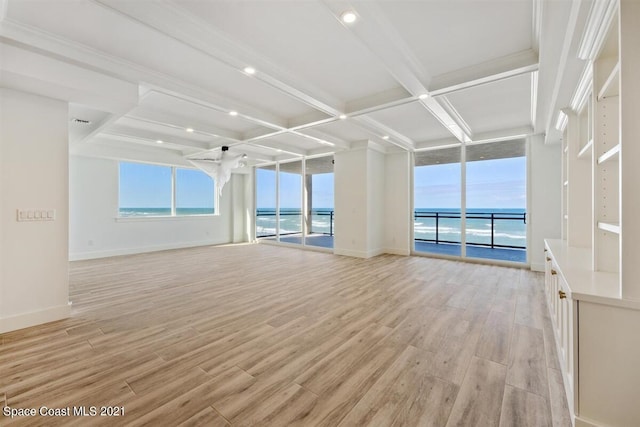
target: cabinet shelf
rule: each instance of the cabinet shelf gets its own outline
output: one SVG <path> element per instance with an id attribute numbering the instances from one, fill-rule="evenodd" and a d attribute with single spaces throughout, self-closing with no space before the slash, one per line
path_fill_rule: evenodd
<path id="1" fill-rule="evenodd" d="M 584 147 L 580 150 L 578 154 L 578 158 L 583 158 L 589 155 L 593 146 L 593 139 L 590 139 Z"/>
<path id="2" fill-rule="evenodd" d="M 610 97 L 619 96 L 619 82 L 620 62 L 618 61 L 605 81 L 600 90 L 597 97 L 598 101 Z"/>
<path id="3" fill-rule="evenodd" d="M 620 224 L 618 223 L 606 222 L 598 222 L 597 224 L 599 229 L 601 230 L 610 232 L 616 234 L 620 234 Z"/>
<path id="4" fill-rule="evenodd" d="M 598 158 L 598 164 L 600 164 L 604 163 L 608 161 L 617 160 L 619 157 L 620 147 L 620 143 L 615 146 L 607 151 Z"/>

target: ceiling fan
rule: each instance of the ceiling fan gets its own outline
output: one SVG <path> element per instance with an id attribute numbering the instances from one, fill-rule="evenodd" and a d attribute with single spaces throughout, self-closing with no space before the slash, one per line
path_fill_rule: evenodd
<path id="1" fill-rule="evenodd" d="M 231 170 L 237 168 L 246 166 L 246 162 L 243 160 L 247 158 L 247 154 L 229 154 L 229 146 L 221 146 L 220 155 L 216 158 L 188 158 L 187 160 L 213 178 L 218 194 L 222 195 L 222 189 L 226 183 L 230 180 L 231 174 Z"/>

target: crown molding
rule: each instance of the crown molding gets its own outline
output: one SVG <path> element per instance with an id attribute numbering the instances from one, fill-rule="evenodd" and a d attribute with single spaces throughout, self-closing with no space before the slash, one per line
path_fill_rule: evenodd
<path id="1" fill-rule="evenodd" d="M 593 2 L 592 6 L 587 19 L 587 23 L 580 45 L 578 52 L 578 58 L 585 60 L 594 60 L 597 56 L 605 40 L 618 8 L 618 0 L 598 0 Z"/>
<path id="2" fill-rule="evenodd" d="M 456 70 L 440 75 L 434 77 L 429 88 L 429 93 L 433 96 L 443 95 L 480 85 L 502 80 L 526 73 L 537 71 L 539 67 L 539 61 L 538 54 L 530 49 L 518 52 L 478 64 Z"/>
<path id="3" fill-rule="evenodd" d="M 588 100 L 593 88 L 593 65 L 590 60 L 585 66 L 575 91 L 571 99 L 570 104 L 571 108 L 575 113 L 579 113 L 584 107 Z"/>

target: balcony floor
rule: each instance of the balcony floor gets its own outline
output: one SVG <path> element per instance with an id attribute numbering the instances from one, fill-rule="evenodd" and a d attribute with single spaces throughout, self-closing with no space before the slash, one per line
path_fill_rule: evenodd
<path id="1" fill-rule="evenodd" d="M 467 257 L 472 258 L 489 259 L 513 262 L 526 263 L 526 249 L 493 248 L 480 246 L 467 245 Z M 424 253 L 429 253 L 456 256 L 460 256 L 461 244 L 452 244 L 427 242 L 415 240 L 415 252 Z M 306 237 L 306 246 L 312 246 L 333 249 L 333 236 L 321 234 L 314 234 Z M 280 242 L 292 244 L 302 244 L 302 234 L 280 236 Z M 265 237 L 264 240 L 276 241 L 276 237 Z"/>

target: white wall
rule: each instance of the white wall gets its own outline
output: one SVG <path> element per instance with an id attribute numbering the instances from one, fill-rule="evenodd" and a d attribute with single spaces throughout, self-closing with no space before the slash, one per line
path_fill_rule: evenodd
<path id="1" fill-rule="evenodd" d="M 367 152 L 367 209 L 368 213 L 367 228 L 368 235 L 367 242 L 367 250 L 370 255 L 376 255 L 384 253 L 385 217 L 385 155 L 375 150 L 369 149 Z"/>
<path id="2" fill-rule="evenodd" d="M 386 154 L 385 165 L 385 196 L 384 203 L 385 211 L 384 234 L 384 242 L 385 252 L 400 255 L 409 255 L 412 247 L 411 224 L 412 215 L 411 210 L 412 187 L 411 180 L 411 156 L 408 152 Z"/>
<path id="3" fill-rule="evenodd" d="M 529 258 L 532 270 L 539 271 L 544 271 L 544 238 L 561 238 L 561 144 L 544 144 L 544 136 L 533 136 L 528 139 L 529 161 L 528 176 L 529 190 L 528 221 L 530 225 L 530 237 L 528 244 Z"/>
<path id="4" fill-rule="evenodd" d="M 70 312 L 68 299 L 68 104 L 64 102 L 12 90 L 0 89 L 1 118 L 0 123 L 0 333 L 67 317 Z M 56 209 L 55 221 L 17 222 L 16 209 Z"/>
<path id="5" fill-rule="evenodd" d="M 367 147 L 362 147 L 348 151 L 336 152 L 334 156 L 334 193 L 335 221 L 334 254 L 345 255 L 365 258 L 368 257 L 367 240 L 368 235 L 367 228 L 368 210 L 367 197 Z"/>
<path id="6" fill-rule="evenodd" d="M 219 204 L 220 215 L 204 217 L 181 217 L 158 219 L 143 218 L 116 219 L 118 211 L 118 160 L 76 156 L 70 158 L 70 213 L 69 258 L 73 260 L 95 258 L 176 248 L 227 243 L 245 238 L 242 232 L 234 233 L 234 217 L 232 213 L 232 194 L 235 188 L 244 189 L 244 177 L 234 177 L 224 188 Z M 241 199 L 236 198 L 236 205 L 241 204 Z M 243 222 L 243 216 L 238 212 L 241 221 Z"/>

